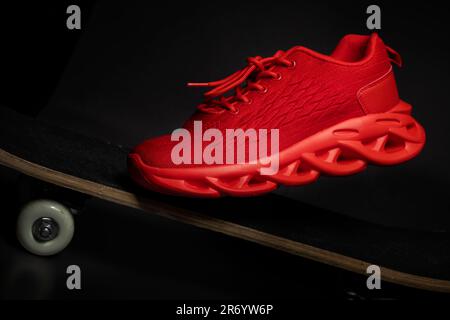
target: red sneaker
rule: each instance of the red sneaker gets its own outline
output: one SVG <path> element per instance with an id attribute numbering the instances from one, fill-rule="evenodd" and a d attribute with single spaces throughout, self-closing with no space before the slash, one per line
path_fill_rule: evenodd
<path id="1" fill-rule="evenodd" d="M 370 36 L 346 35 L 329 57 L 303 47 L 295 47 L 286 52 L 278 51 L 274 56 L 266 58 L 258 57 L 249 58 L 245 68 L 220 81 L 189 85 L 214 87 L 205 96 L 205 102 L 198 107 L 198 111 L 186 122 L 181 133 L 195 134 L 201 120 L 202 130 L 215 129 L 209 135 L 197 135 L 184 146 L 192 147 L 193 155 L 187 147 L 180 152 L 180 141 L 176 141 L 177 135 L 166 135 L 150 139 L 135 147 L 129 156 L 129 170 L 133 179 L 143 187 L 160 192 L 178 195 L 201 197 L 238 196 L 253 196 L 272 191 L 279 185 L 303 185 L 313 182 L 322 174 L 339 176 L 354 174 L 364 169 L 367 163 L 382 165 L 393 165 L 409 160 L 420 152 L 425 142 L 425 132 L 411 115 L 411 106 L 399 98 L 391 63 L 401 66 L 401 58 L 396 52 L 384 44 L 376 33 Z M 259 153 L 256 158 L 250 158 L 249 151 L 255 142 L 259 150 L 263 150 L 261 142 L 265 137 L 276 144 L 267 143 L 270 154 Z M 236 135 L 244 138 L 230 147 L 227 129 L 243 129 Z M 245 161 L 237 161 L 240 147 L 244 147 Z M 265 168 L 277 162 L 276 171 L 263 173 Z M 206 153 L 215 158 L 215 163 L 204 159 Z M 264 134 L 250 135 L 246 135 L 248 129 Z M 227 150 L 211 149 L 225 144 Z M 225 153 L 231 154 L 230 158 L 225 161 Z M 191 160 L 180 163 L 180 158 Z"/>

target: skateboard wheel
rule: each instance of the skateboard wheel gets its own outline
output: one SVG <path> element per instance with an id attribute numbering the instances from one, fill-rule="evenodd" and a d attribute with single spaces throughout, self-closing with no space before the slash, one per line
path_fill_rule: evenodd
<path id="1" fill-rule="evenodd" d="M 33 254 L 43 256 L 48 256 L 56 254 L 61 251 L 69 244 L 72 239 L 74 231 L 74 221 L 69 209 L 57 202 L 48 200 L 37 200 L 31 202 L 24 206 L 19 215 L 17 225 L 17 237 L 22 246 L 28 251 Z"/>

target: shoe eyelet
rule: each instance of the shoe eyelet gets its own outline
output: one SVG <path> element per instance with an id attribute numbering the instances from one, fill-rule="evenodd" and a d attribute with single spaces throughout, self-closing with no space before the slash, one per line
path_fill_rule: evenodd
<path id="1" fill-rule="evenodd" d="M 253 103 L 253 99 L 249 98 L 247 102 L 245 104 L 249 105 Z"/>
<path id="2" fill-rule="evenodd" d="M 291 60 L 290 63 L 291 61 L 291 65 L 286 68 L 291 69 L 297 68 L 296 67 L 297 64 L 295 60 Z"/>
<path id="3" fill-rule="evenodd" d="M 229 112 L 233 115 L 235 115 L 239 114 L 240 110 L 241 109 L 237 108 L 234 110 Z"/>
<path id="4" fill-rule="evenodd" d="M 278 73 L 276 77 L 277 78 L 274 78 L 275 81 L 279 81 L 282 80 L 282 76 L 281 73 Z"/>
<path id="5" fill-rule="evenodd" d="M 269 89 L 266 87 L 265 87 L 260 91 L 258 91 L 262 94 L 263 94 L 267 93 Z"/>

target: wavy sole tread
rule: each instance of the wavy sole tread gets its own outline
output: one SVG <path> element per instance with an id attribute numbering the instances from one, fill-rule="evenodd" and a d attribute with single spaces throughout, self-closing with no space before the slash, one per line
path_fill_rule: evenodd
<path id="1" fill-rule="evenodd" d="M 424 129 L 410 114 L 411 107 L 406 102 L 402 102 L 389 112 L 380 114 L 372 114 L 348 120 L 324 130 L 309 137 L 280 152 L 279 157 L 280 170 L 274 175 L 261 175 L 261 169 L 265 167 L 261 164 L 252 164 L 187 168 L 158 168 L 147 166 L 137 154 L 129 154 L 129 169 L 133 179 L 143 187 L 156 191 L 170 194 L 196 197 L 247 196 L 254 196 L 273 191 L 280 185 L 298 186 L 312 183 L 322 174 L 334 176 L 342 176 L 355 174 L 365 169 L 367 164 L 384 165 L 395 165 L 409 160 L 419 154 L 424 146 L 426 138 Z"/>

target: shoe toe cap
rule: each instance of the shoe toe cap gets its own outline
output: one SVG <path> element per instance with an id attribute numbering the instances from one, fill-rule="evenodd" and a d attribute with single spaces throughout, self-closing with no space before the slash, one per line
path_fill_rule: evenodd
<path id="1" fill-rule="evenodd" d="M 171 159 L 171 152 L 172 148 L 176 142 L 171 141 L 170 135 L 161 136 L 149 139 L 143 142 L 135 147 L 130 154 L 138 155 L 142 161 L 144 163 L 149 166 L 156 167 L 172 167 L 173 165 Z"/>

